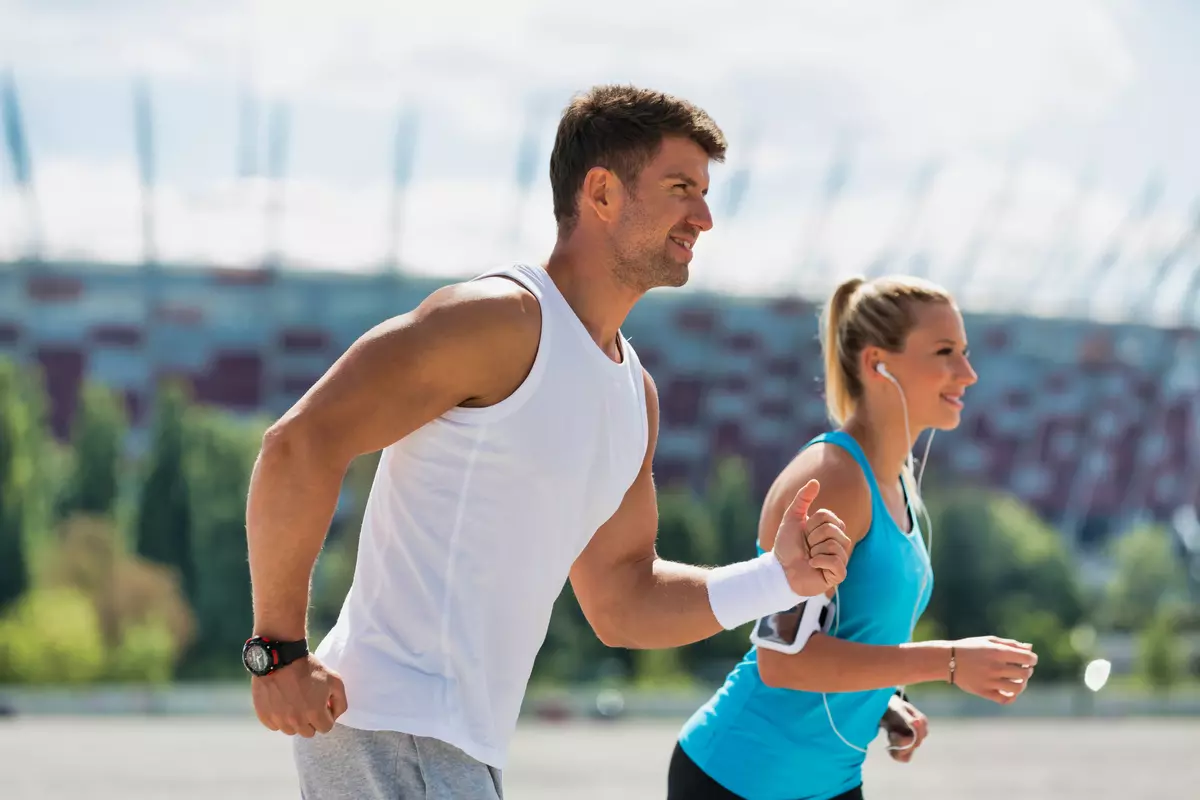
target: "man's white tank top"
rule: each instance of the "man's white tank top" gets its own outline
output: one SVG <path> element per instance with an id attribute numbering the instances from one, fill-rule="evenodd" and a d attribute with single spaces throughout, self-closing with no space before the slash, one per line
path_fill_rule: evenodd
<path id="1" fill-rule="evenodd" d="M 503 768 L 536 655 L 544 641 L 552 608 L 567 579 L 571 565 L 597 529 L 615 512 L 642 466 L 649 442 L 643 371 L 632 347 L 619 335 L 622 363 L 613 362 L 597 345 L 543 268 L 523 264 L 479 276 L 503 275 L 527 287 L 542 307 L 540 342 L 531 371 L 520 387 L 506 399 L 488 408 L 455 408 L 383 450 L 366 507 L 354 578 L 336 624 L 316 650 L 317 657 L 344 677 L 349 709 L 338 722 L 360 729 L 397 731 L 444 740 L 484 763 Z"/>

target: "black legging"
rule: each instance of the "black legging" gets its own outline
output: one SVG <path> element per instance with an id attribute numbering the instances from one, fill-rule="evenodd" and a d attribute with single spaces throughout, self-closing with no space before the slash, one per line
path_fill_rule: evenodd
<path id="1" fill-rule="evenodd" d="M 670 762 L 668 774 L 668 789 L 667 800 L 743 800 L 740 796 L 730 791 L 718 783 L 697 766 L 687 755 L 677 743 Z M 858 786 L 830 800 L 863 800 L 862 787 Z"/>

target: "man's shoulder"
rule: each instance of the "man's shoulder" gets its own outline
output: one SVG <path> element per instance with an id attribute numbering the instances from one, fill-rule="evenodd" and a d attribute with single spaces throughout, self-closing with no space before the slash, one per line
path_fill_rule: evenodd
<path id="1" fill-rule="evenodd" d="M 541 309 L 537 298 L 525 287 L 514 280 L 501 276 L 488 276 L 443 286 L 432 293 L 422 304 L 418 312 L 432 323 L 445 328 L 447 333 L 458 333 L 471 338 L 479 336 L 498 337 L 504 341 L 531 337 L 536 341 L 541 325 Z"/>

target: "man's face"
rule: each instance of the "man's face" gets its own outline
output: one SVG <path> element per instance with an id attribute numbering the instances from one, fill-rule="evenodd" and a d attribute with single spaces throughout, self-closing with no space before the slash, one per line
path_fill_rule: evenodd
<path id="1" fill-rule="evenodd" d="M 658 153 L 642 170 L 632 187 L 627 187 L 626 196 L 619 215 L 610 228 L 610 238 L 616 258 L 616 277 L 624 284 L 640 292 L 662 286 L 682 286 L 688 281 L 692 250 L 701 231 L 712 229 L 712 218 L 706 199 L 709 183 L 709 158 L 704 149 L 689 138 L 669 137 L 664 139 Z"/>

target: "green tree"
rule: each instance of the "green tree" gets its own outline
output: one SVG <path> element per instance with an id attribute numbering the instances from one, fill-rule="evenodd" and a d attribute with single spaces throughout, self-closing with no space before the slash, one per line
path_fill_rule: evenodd
<path id="1" fill-rule="evenodd" d="M 67 588 L 36 589 L 23 596 L 0 622 L 0 682 L 50 684 L 90 683 L 101 675 L 104 668 L 104 647 L 94 606 L 82 592 Z"/>
<path id="2" fill-rule="evenodd" d="M 609 674 L 633 675 L 635 680 L 654 683 L 676 682 L 680 672 L 711 658 L 712 641 L 696 643 L 669 654 L 606 647 L 598 640 L 582 612 L 568 582 L 556 603 L 550 621 L 548 633 L 535 664 L 534 677 L 542 681 L 573 681 L 601 678 Z M 656 546 L 658 555 L 665 560 L 714 565 L 718 563 L 721 546 L 709 509 L 685 488 L 669 488 L 659 492 L 659 522 Z"/>
<path id="3" fill-rule="evenodd" d="M 36 497 L 45 488 L 39 482 L 39 445 L 44 437 L 28 377 L 10 362 L 0 360 L 0 610 L 11 606 L 30 587 L 30 567 L 27 547 L 36 518 Z"/>
<path id="4" fill-rule="evenodd" d="M 580 608 L 571 586 L 568 581 L 557 599 L 552 612 L 546 638 L 535 662 L 533 677 L 539 683 L 561 684 L 592 680 L 603 677 L 606 670 L 624 674 L 628 671 L 629 651 L 607 648 L 595 635 Z"/>
<path id="5" fill-rule="evenodd" d="M 1034 680 L 1041 683 L 1076 679 L 1082 672 L 1087 656 L 1077 645 L 1080 640 L 1054 614 L 1030 604 L 1027 597 L 1018 596 L 1001 602 L 997 617 L 1005 621 L 1002 636 L 1031 644 L 1039 659 Z"/>
<path id="6" fill-rule="evenodd" d="M 744 561 L 756 557 L 762 501 L 755 493 L 751 473 L 745 461 L 737 457 L 729 457 L 718 462 L 713 472 L 704 501 L 718 545 L 713 562 L 695 562 L 722 565 Z M 686 661 L 692 671 L 714 679 L 725 672 L 746 653 L 750 646 L 748 638 L 751 625 L 747 624 L 732 631 L 721 631 L 714 636 L 683 649 Z"/>
<path id="7" fill-rule="evenodd" d="M 680 649 L 675 648 L 667 649 L 646 649 L 633 651 L 633 668 L 636 687 L 644 689 L 658 689 L 687 688 L 693 684 L 693 678 L 684 665 Z"/>
<path id="8" fill-rule="evenodd" d="M 1038 676 L 1041 680 L 1067 676 L 1077 669 L 1082 658 L 1072 645 L 1071 631 L 1085 619 L 1082 593 L 1064 540 L 1017 499 L 985 490 L 949 488 L 928 499 L 932 527 L 935 587 L 926 617 L 946 637 L 955 639 L 980 635 L 997 635 L 1031 642 L 1040 654 Z"/>
<path id="9" fill-rule="evenodd" d="M 189 494 L 187 505 L 191 514 L 188 530 L 192 533 L 196 581 L 193 601 L 199 632 L 193 652 L 181 667 L 183 675 L 222 672 L 221 664 L 234 671 L 241 669 L 236 652 L 251 633 L 253 614 L 245 528 L 245 507 L 250 477 L 265 425 L 260 423 L 235 421 L 215 410 L 193 411 L 189 430 L 186 475 Z"/>
<path id="10" fill-rule="evenodd" d="M 1137 634 L 1137 671 L 1151 688 L 1164 693 L 1182 681 L 1187 673 L 1187 653 L 1178 629 L 1177 615 L 1170 607 L 1161 607 L 1149 618 L 1150 623 Z"/>
<path id="11" fill-rule="evenodd" d="M 1130 631 L 1138 629 L 1155 616 L 1164 603 L 1182 601 L 1186 590 L 1186 572 L 1182 561 L 1173 550 L 1170 533 L 1166 528 L 1158 525 L 1138 526 L 1113 542 L 1111 552 L 1116 574 L 1105 590 L 1103 622 L 1119 630 Z"/>
<path id="12" fill-rule="evenodd" d="M 158 618 L 132 627 L 125 632 L 117 648 L 109 653 L 105 675 L 108 681 L 160 684 L 168 683 L 173 677 L 178 653 L 176 647 L 176 632 L 170 629 L 168 624 Z"/>
<path id="13" fill-rule="evenodd" d="M 131 554 L 111 518 L 75 514 L 60 525 L 56 546 L 48 555 L 43 577 L 44 589 L 69 591 L 87 599 L 92 606 L 103 650 L 103 677 L 109 680 L 164 680 L 172 674 L 179 657 L 191 641 L 195 627 L 192 612 L 182 594 L 174 570 L 159 564 L 153 564 Z"/>
<path id="14" fill-rule="evenodd" d="M 21 498 L 25 531 L 26 554 L 31 577 L 37 578 L 41 552 L 53 546 L 54 506 L 65 482 L 69 448 L 57 443 L 51 433 L 48 414 L 49 400 L 40 371 L 24 369 L 17 372 L 17 388 L 24 401 L 27 423 L 23 427 L 23 443 L 20 448 L 27 456 L 30 470 L 27 485 Z"/>
<path id="15" fill-rule="evenodd" d="M 705 565 L 718 565 L 721 555 L 722 545 L 709 509 L 685 488 L 672 488 L 661 491 L 658 497 L 659 519 L 656 547 L 659 556 L 666 560 Z"/>
<path id="16" fill-rule="evenodd" d="M 178 387 L 170 384 L 159 393 L 153 429 L 153 442 L 141 491 L 135 528 L 138 555 L 150 561 L 162 564 L 176 570 L 187 598 L 194 605 L 197 591 L 196 574 L 192 546 L 192 511 L 185 467 L 185 434 L 189 409 L 185 393 Z"/>
<path id="17" fill-rule="evenodd" d="M 718 564 L 729 564 L 753 558 L 756 554 L 757 535 L 761 509 L 761 500 L 755 497 L 751 481 L 751 475 L 744 460 L 737 458 L 728 458 L 719 462 L 715 470 L 705 499 L 719 543 L 716 559 Z"/>
<path id="18" fill-rule="evenodd" d="M 727 536 L 723 542 L 716 520 L 721 519 L 724 525 L 741 527 L 748 523 L 747 498 L 749 494 L 749 483 L 741 466 L 733 461 L 723 463 L 714 476 L 712 497 L 706 504 L 686 489 L 667 489 L 659 495 L 658 555 L 667 560 L 700 565 L 714 566 L 753 557 L 757 526 L 757 517 L 750 530 L 740 530 L 741 552 L 736 554 L 738 536 Z M 676 657 L 689 672 L 723 673 L 748 650 L 748 625 L 731 631 L 722 631 L 711 637 L 680 648 L 674 657 L 638 655 L 629 662 L 635 673 L 647 669 L 670 672 Z"/>
<path id="19" fill-rule="evenodd" d="M 83 388 L 72 434 L 74 463 L 62 512 L 63 517 L 75 512 L 91 514 L 112 515 L 115 510 L 119 492 L 121 457 L 127 424 L 123 407 L 116 394 L 107 388 L 94 383 L 86 383 Z"/>
<path id="20" fill-rule="evenodd" d="M 346 595 L 352 583 L 356 564 L 359 539 L 369 493 L 382 453 L 376 452 L 355 458 L 347 471 L 342 493 L 345 511 L 338 511 L 314 571 L 310 612 L 310 634 L 317 636 L 323 635 L 335 624 Z"/>

